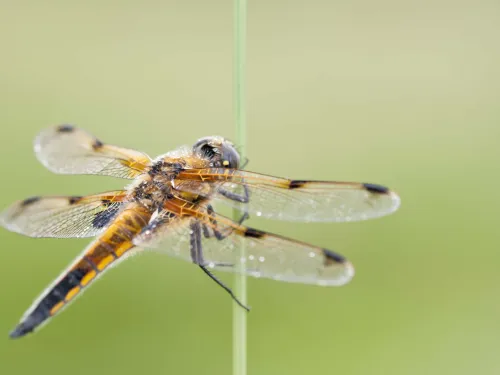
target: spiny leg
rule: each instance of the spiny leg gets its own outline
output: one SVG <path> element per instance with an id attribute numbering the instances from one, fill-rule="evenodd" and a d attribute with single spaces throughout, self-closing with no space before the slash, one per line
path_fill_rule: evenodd
<path id="1" fill-rule="evenodd" d="M 191 232 L 190 241 L 190 248 L 191 256 L 193 263 L 197 264 L 207 275 L 227 292 L 237 304 L 248 311 L 250 310 L 249 308 L 240 302 L 229 287 L 228 287 L 213 274 L 205 267 L 203 258 L 201 240 L 201 227 L 199 222 L 195 221 L 190 225 Z"/>

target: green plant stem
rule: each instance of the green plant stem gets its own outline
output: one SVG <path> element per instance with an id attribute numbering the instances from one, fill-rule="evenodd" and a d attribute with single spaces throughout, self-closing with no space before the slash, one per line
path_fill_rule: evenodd
<path id="1" fill-rule="evenodd" d="M 246 138 L 245 81 L 246 23 L 246 15 L 247 7 L 246 0 L 234 0 L 234 104 L 236 135 L 236 143 L 240 148 L 240 152 L 241 160 L 245 160 L 246 154 Z M 234 301 L 233 306 L 233 375 L 246 375 L 247 371 L 247 312 L 236 303 Z M 241 302 L 246 305 L 247 301 L 246 276 L 242 272 L 244 264 L 239 261 L 240 272 L 235 273 L 234 282 L 234 292 Z M 240 246 L 240 260 L 246 257 L 244 246 Z M 238 219 L 241 213 L 234 211 L 234 219 Z"/>

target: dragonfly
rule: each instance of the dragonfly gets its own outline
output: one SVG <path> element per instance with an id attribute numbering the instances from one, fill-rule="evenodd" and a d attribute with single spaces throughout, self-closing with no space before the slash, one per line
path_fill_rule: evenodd
<path id="1" fill-rule="evenodd" d="M 156 249 L 194 264 L 227 292 L 242 307 L 247 309 L 213 271 L 235 272 L 282 281 L 327 286 L 339 286 L 351 281 L 355 269 L 347 259 L 331 250 L 246 226 L 244 222 L 252 215 L 263 218 L 301 222 L 351 222 L 381 217 L 397 210 L 401 200 L 395 192 L 381 185 L 369 183 L 302 180 L 281 178 L 244 170 L 236 145 L 221 136 L 202 137 L 192 146 L 184 146 L 153 159 L 143 152 L 107 144 L 80 128 L 65 124 L 46 129 L 35 138 L 34 147 L 37 158 L 50 171 L 61 174 L 84 174 L 109 176 L 132 180 L 124 189 L 85 196 L 35 196 L 14 203 L 0 214 L 0 224 L 8 230 L 30 237 L 71 238 L 96 237 L 77 258 L 36 299 L 9 336 L 13 338 L 21 337 L 39 328 L 66 307 L 106 271 L 131 255 L 149 249 Z M 240 211 L 241 215 L 234 220 L 214 210 L 217 203 Z"/>

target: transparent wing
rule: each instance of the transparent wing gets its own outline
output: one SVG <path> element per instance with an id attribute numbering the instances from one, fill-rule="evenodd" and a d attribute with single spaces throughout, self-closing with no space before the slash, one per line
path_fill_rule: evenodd
<path id="1" fill-rule="evenodd" d="M 132 179 L 143 172 L 150 165 L 151 159 L 146 155 L 140 152 L 105 144 L 85 131 L 69 125 L 63 125 L 47 129 L 40 133 L 35 140 L 34 144 L 36 156 L 43 165 L 53 172 L 63 174 L 87 174 L 104 175 L 128 179 Z"/>
<path id="2" fill-rule="evenodd" d="M 322 248 L 240 225 L 225 217 L 214 213 L 208 214 L 205 208 L 183 207 L 183 212 L 189 216 L 178 216 L 173 212 L 177 209 L 170 206 L 171 211 L 164 213 L 152 221 L 133 241 L 136 246 L 160 249 L 170 255 L 195 263 L 193 256 L 193 243 L 197 240 L 192 237 L 197 235 L 193 228 L 200 227 L 199 237 L 201 244 L 201 262 L 209 268 L 227 272 L 238 272 L 241 264 L 245 274 L 255 277 L 263 277 L 282 281 L 330 286 L 344 285 L 354 276 L 354 270 L 351 264 L 341 256 Z M 245 246 L 246 254 L 243 258 L 240 253 L 241 246 Z"/>
<path id="3" fill-rule="evenodd" d="M 9 230 L 31 237 L 55 237 L 59 238 L 82 237 L 92 237 L 103 231 L 120 210 L 124 203 L 125 191 L 111 191 L 105 193 L 83 197 L 71 196 L 37 197 L 33 197 L 15 203 L 0 214 L 0 225 Z"/>
<path id="4" fill-rule="evenodd" d="M 365 183 L 318 181 L 292 180 L 234 169 L 216 168 L 209 169 L 196 169 L 182 171 L 177 177 L 175 188 L 206 196 L 230 206 L 264 218 L 294 221 L 317 222 L 341 222 L 365 220 L 387 215 L 397 210 L 400 204 L 400 198 L 396 193 L 383 186 Z"/>

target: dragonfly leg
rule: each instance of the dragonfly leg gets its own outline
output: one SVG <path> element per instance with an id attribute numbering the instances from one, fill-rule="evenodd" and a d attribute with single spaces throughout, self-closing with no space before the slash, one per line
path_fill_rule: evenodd
<path id="1" fill-rule="evenodd" d="M 244 193 L 242 194 L 238 194 L 231 191 L 229 191 L 223 188 L 222 188 L 217 189 L 218 193 L 231 200 L 242 203 L 248 203 L 249 201 L 249 191 L 247 186 L 243 184 Z"/>
<path id="2" fill-rule="evenodd" d="M 190 239 L 190 253 L 193 263 L 200 265 L 204 264 L 203 257 L 201 251 L 201 238 L 200 223 L 194 220 L 190 225 L 191 232 Z"/>
<path id="3" fill-rule="evenodd" d="M 223 240 L 229 236 L 232 233 L 233 229 L 225 233 L 223 233 L 217 229 L 217 223 L 214 217 L 214 210 L 212 206 L 208 204 L 207 209 L 207 214 L 211 217 L 210 221 L 212 225 L 213 229 L 213 235 L 210 233 L 206 224 L 203 224 L 203 233 L 206 238 L 210 238 L 214 236 L 219 240 Z M 249 214 L 245 211 L 238 221 L 239 226 L 240 225 L 249 218 Z"/>
<path id="4" fill-rule="evenodd" d="M 250 310 L 248 307 L 241 303 L 230 288 L 228 287 L 206 268 L 204 259 L 203 258 L 201 239 L 201 227 L 199 222 L 196 221 L 191 224 L 190 228 L 192 232 L 190 238 L 190 246 L 191 256 L 193 263 L 197 264 L 203 271 L 206 274 L 215 282 L 225 290 L 237 304 L 248 311 Z"/>
<path id="5" fill-rule="evenodd" d="M 238 305 L 248 311 L 250 311 L 250 308 L 242 303 L 234 294 L 232 290 L 223 283 L 213 274 L 204 266 L 200 265 L 198 266 L 213 280 L 227 292 Z"/>
<path id="6" fill-rule="evenodd" d="M 249 190 L 247 186 L 243 184 L 243 189 L 244 191 L 243 195 L 235 193 L 231 191 L 229 191 L 223 188 L 218 189 L 219 194 L 220 194 L 225 197 L 236 202 L 242 203 L 244 204 L 249 202 L 250 196 Z M 243 221 L 249 218 L 248 207 L 245 205 L 242 210 L 244 214 L 243 217 L 246 219 L 241 220 L 240 218 L 239 224 L 241 225 Z"/>
<path id="7" fill-rule="evenodd" d="M 243 169 L 248 165 L 249 161 L 249 159 L 245 157 L 243 161 L 239 167 L 239 169 Z"/>

